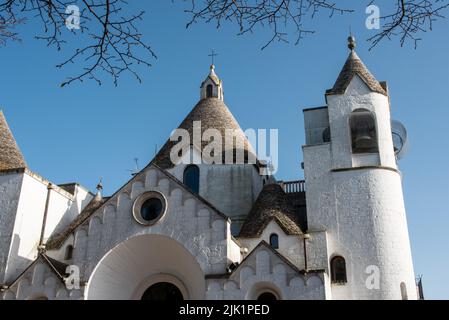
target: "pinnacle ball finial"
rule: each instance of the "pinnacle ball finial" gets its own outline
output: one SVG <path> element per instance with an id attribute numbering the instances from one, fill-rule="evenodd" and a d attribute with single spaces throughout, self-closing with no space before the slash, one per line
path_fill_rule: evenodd
<path id="1" fill-rule="evenodd" d="M 101 192 L 103 189 L 102 178 L 100 178 L 99 182 L 96 187 L 97 191 Z"/>
<path id="2" fill-rule="evenodd" d="M 355 51 L 354 50 L 356 46 L 356 42 L 354 36 L 352 36 L 352 33 L 348 38 L 348 47 L 351 51 Z"/>

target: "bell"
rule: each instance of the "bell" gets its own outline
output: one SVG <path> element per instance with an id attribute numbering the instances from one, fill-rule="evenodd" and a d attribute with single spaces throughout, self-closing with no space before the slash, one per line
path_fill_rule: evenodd
<path id="1" fill-rule="evenodd" d="M 370 135 L 366 134 L 362 134 L 364 135 L 358 135 L 355 140 L 355 146 L 359 149 L 368 149 L 372 147 L 373 143 L 373 139 Z"/>

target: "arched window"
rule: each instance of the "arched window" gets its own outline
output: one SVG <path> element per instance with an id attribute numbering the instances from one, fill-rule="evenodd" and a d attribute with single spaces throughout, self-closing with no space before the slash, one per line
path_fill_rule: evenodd
<path id="1" fill-rule="evenodd" d="M 186 186 L 193 192 L 197 194 L 199 193 L 199 170 L 198 166 L 194 165 L 190 165 L 185 168 L 184 173 L 183 181 Z"/>
<path id="2" fill-rule="evenodd" d="M 378 146 L 377 135 L 376 130 L 375 119 L 372 113 L 365 109 L 358 109 L 353 111 L 350 118 L 351 140 L 353 153 L 373 153 L 378 152 Z"/>
<path id="3" fill-rule="evenodd" d="M 213 87 L 210 83 L 208 86 L 207 84 L 206 91 L 206 97 L 209 98 L 213 96 Z"/>
<path id="4" fill-rule="evenodd" d="M 146 290 L 140 300 L 166 301 L 175 301 L 179 302 L 184 300 L 183 296 L 181 292 L 178 287 L 171 283 L 165 282 L 161 282 L 153 285 Z"/>
<path id="5" fill-rule="evenodd" d="M 342 284 L 347 282 L 346 267 L 345 259 L 344 258 L 340 256 L 335 256 L 331 261 L 331 277 L 332 283 L 338 283 Z"/>
<path id="6" fill-rule="evenodd" d="M 401 282 L 400 287 L 402 300 L 408 300 L 407 290 L 406 286 L 404 282 Z"/>
<path id="7" fill-rule="evenodd" d="M 65 253 L 65 260 L 71 260 L 73 256 L 73 247 L 72 245 L 68 245 L 66 248 Z"/>
<path id="8" fill-rule="evenodd" d="M 265 293 L 261 293 L 257 298 L 257 301 L 274 301 L 278 300 L 276 296 L 276 295 L 271 292 L 263 292 Z"/>
<path id="9" fill-rule="evenodd" d="M 27 299 L 29 300 L 49 300 L 47 296 L 43 294 L 38 294 L 33 296 L 29 298 Z"/>
<path id="10" fill-rule="evenodd" d="M 272 248 L 277 249 L 279 248 L 279 238 L 277 234 L 271 234 L 270 237 L 270 244 Z"/>

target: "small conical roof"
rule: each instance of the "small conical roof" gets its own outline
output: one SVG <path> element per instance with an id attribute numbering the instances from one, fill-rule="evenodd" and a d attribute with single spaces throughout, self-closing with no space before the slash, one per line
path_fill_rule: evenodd
<path id="1" fill-rule="evenodd" d="M 329 94 L 343 94 L 349 85 L 355 75 L 358 75 L 371 91 L 379 93 L 385 95 L 387 95 L 386 91 L 370 72 L 358 56 L 354 50 L 352 50 L 348 57 L 332 89 L 327 92 Z"/>
<path id="2" fill-rule="evenodd" d="M 273 220 L 275 220 L 287 235 L 297 235 L 302 234 L 300 217 L 289 199 L 279 184 L 269 184 L 264 186 L 246 220 L 242 226 L 239 237 L 255 237 L 260 236 L 268 224 Z"/>
<path id="3" fill-rule="evenodd" d="M 208 76 L 208 78 L 210 78 L 216 85 L 220 85 L 220 80 L 218 76 L 216 75 L 215 71 L 215 67 L 216 66 L 212 65 L 210 67 L 210 72 Z"/>
<path id="4" fill-rule="evenodd" d="M 188 131 L 192 140 L 193 134 L 193 122 L 197 121 L 201 121 L 201 135 L 208 129 L 215 129 L 220 132 L 223 140 L 222 149 L 223 156 L 227 150 L 224 142 L 226 135 L 226 129 L 235 130 L 240 141 L 244 141 L 245 161 L 249 152 L 256 157 L 253 149 L 240 126 L 222 99 L 214 98 L 206 98 L 201 100 L 200 100 L 179 126 L 180 129 L 184 129 Z M 172 168 L 174 165 L 170 158 L 170 152 L 172 148 L 177 142 L 168 140 L 158 153 L 153 161 L 155 164 L 164 169 Z M 202 142 L 201 149 L 209 143 L 207 142 Z M 232 152 L 236 152 L 236 148 L 233 148 Z"/>
<path id="5" fill-rule="evenodd" d="M 24 168 L 27 166 L 23 156 L 15 140 L 9 127 L 2 111 L 0 109 L 0 171 L 5 170 Z"/>

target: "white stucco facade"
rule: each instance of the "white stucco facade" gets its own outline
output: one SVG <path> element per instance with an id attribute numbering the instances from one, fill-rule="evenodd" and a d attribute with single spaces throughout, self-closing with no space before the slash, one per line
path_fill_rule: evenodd
<path id="1" fill-rule="evenodd" d="M 189 157 L 202 158 L 198 145 L 191 145 L 188 154 L 175 163 L 167 163 L 167 154 L 159 155 L 110 197 L 102 196 L 100 184 L 96 196 L 77 184 L 57 186 L 25 168 L 0 171 L 0 277 L 2 299 L 116 299 L 121 300 L 154 297 L 154 291 L 184 299 L 256 299 L 260 298 L 317 300 L 332 299 L 417 299 L 413 267 L 402 188 L 402 179 L 393 147 L 388 91 L 369 74 L 362 63 L 351 54 L 342 72 L 352 72 L 339 77 L 335 86 L 326 95 L 327 106 L 303 110 L 306 138 L 303 148 L 305 181 L 279 182 L 273 177 L 260 175 L 261 163 L 217 164 L 198 163 L 192 172 L 186 175 Z M 224 115 L 234 130 L 236 126 L 224 103 L 223 85 L 212 66 L 210 73 L 200 87 L 201 106 L 209 118 L 218 119 Z M 376 148 L 369 152 L 356 152 L 351 117 L 358 110 L 371 115 L 374 122 L 370 138 L 375 140 Z M 191 113 L 192 121 L 197 121 L 201 114 Z M 74 276 L 79 286 L 71 286 Z"/>

